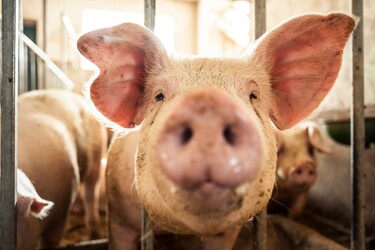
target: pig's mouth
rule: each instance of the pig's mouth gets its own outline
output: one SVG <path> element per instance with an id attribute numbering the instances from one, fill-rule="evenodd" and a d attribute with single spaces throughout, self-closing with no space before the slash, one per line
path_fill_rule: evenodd
<path id="1" fill-rule="evenodd" d="M 230 188 L 216 183 L 208 180 L 183 191 L 184 195 L 185 204 L 185 209 L 192 214 L 201 216 L 203 214 L 209 217 L 213 217 L 222 216 L 229 213 L 242 207 L 243 196 L 238 194 L 234 188 Z"/>

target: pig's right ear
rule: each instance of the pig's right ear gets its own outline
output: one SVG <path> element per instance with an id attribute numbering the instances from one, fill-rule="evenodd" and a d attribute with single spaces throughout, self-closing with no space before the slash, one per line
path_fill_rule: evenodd
<path id="1" fill-rule="evenodd" d="M 91 82 L 89 89 L 89 95 L 96 108 L 108 119 L 126 128 L 132 127 L 142 122 L 143 118 L 140 110 L 140 106 L 142 102 L 145 80 L 149 71 L 156 68 L 160 68 L 167 62 L 168 58 L 166 51 L 158 38 L 149 30 L 144 27 L 131 23 L 126 23 L 116 26 L 97 30 L 84 34 L 78 41 L 77 45 L 80 53 L 97 66 L 100 71 L 98 77 Z"/>
<path id="2" fill-rule="evenodd" d="M 310 114 L 320 103 L 332 87 L 338 75 L 341 65 L 343 50 L 347 41 L 355 26 L 355 21 L 349 16 L 342 14 L 335 13 L 326 16 L 318 15 L 305 15 L 289 20 L 261 37 L 252 51 L 252 60 L 263 63 L 266 70 L 270 77 L 272 92 L 273 94 L 271 102 L 270 116 L 276 126 L 280 129 L 286 129 L 291 127 Z"/>

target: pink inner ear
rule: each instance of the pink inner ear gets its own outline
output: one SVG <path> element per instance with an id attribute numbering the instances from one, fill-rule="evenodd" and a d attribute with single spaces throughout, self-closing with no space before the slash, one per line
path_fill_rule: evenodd
<path id="1" fill-rule="evenodd" d="M 139 107 L 144 88 L 144 56 L 142 52 L 138 50 L 118 47 L 114 46 L 109 46 L 108 53 L 115 51 L 115 54 L 109 54 L 108 57 L 111 57 L 115 61 L 102 67 L 101 73 L 98 78 L 94 80 L 90 88 L 90 96 L 97 109 L 110 120 L 115 122 L 124 127 L 132 127 L 141 121 L 134 121 L 134 118 Z M 126 64 L 120 64 L 124 62 Z"/>
<path id="2" fill-rule="evenodd" d="M 286 129 L 291 127 L 310 114 L 320 103 L 332 87 L 337 77 L 341 64 L 343 49 L 354 27 L 354 20 L 348 16 L 341 14 L 332 14 L 327 16 L 313 15 L 307 15 L 295 18 L 273 30 L 262 38 L 256 51 L 266 56 L 266 63 L 272 65 L 270 72 L 274 97 L 271 109 L 271 117 L 276 126 L 280 129 Z"/>
<path id="3" fill-rule="evenodd" d="M 99 30 L 93 31 L 82 36 L 78 42 L 78 47 L 81 53 L 92 62 L 98 66 L 100 70 L 99 76 L 91 83 L 90 90 L 90 98 L 98 110 L 108 119 L 124 127 L 129 128 L 141 123 L 143 118 L 141 108 L 146 76 L 146 71 L 150 70 L 156 65 L 160 67 L 167 56 L 164 48 L 156 36 L 150 31 L 145 28 L 135 24 L 129 23 L 125 23 L 116 26 Z"/>
<path id="4" fill-rule="evenodd" d="M 30 210 L 35 213 L 38 214 L 42 211 L 44 207 L 48 205 L 47 203 L 40 202 L 37 200 L 36 199 L 32 199 L 32 201 L 31 205 Z"/>

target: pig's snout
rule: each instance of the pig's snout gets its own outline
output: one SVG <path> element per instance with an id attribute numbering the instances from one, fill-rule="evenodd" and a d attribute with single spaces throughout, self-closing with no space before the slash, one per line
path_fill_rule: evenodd
<path id="1" fill-rule="evenodd" d="M 315 181 L 317 177 L 317 173 L 316 168 L 313 164 L 309 163 L 304 163 L 292 169 L 291 170 L 290 175 L 291 179 L 295 184 L 300 185 L 306 185 L 311 186 Z"/>
<path id="2" fill-rule="evenodd" d="M 245 114 L 233 98 L 223 91 L 210 89 L 197 91 L 187 94 L 184 98 L 169 115 L 164 128 L 160 135 L 158 143 L 158 156 L 162 171 L 174 182 L 178 185 L 188 189 L 198 189 L 204 192 L 210 192 L 220 187 L 235 187 L 240 185 L 252 178 L 260 167 L 263 155 L 263 143 L 260 131 L 254 122 L 252 114 Z"/>

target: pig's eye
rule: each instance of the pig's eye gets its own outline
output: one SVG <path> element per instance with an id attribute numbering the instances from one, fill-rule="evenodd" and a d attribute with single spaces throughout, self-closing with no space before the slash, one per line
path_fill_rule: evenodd
<path id="1" fill-rule="evenodd" d="M 157 92 L 155 96 L 155 100 L 158 102 L 164 100 L 165 96 L 164 95 L 160 90 L 159 92 Z"/>
<path id="2" fill-rule="evenodd" d="M 314 150 L 313 146 L 309 145 L 308 150 L 308 151 L 310 155 L 314 155 Z"/>
<path id="3" fill-rule="evenodd" d="M 256 100 L 258 97 L 258 95 L 254 92 L 252 92 L 249 96 L 250 101 Z"/>

